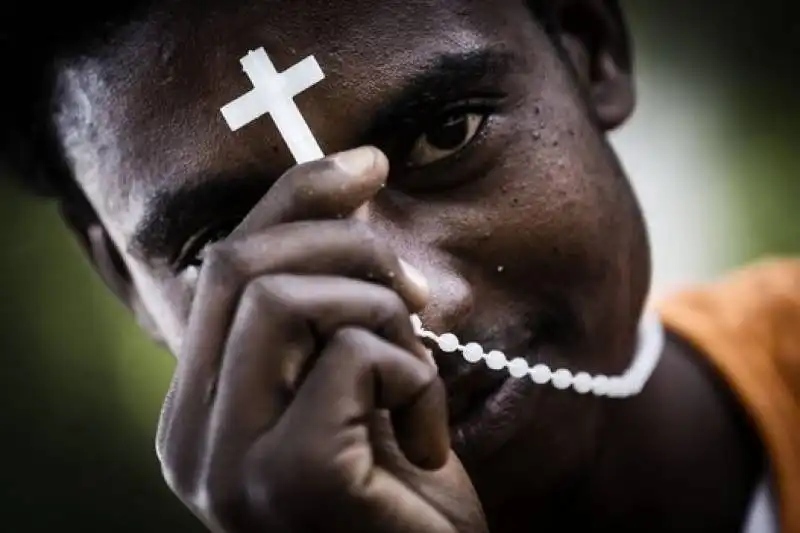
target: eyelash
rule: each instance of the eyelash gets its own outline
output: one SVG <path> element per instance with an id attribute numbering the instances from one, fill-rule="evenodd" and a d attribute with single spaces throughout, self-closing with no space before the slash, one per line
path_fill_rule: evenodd
<path id="1" fill-rule="evenodd" d="M 458 102 L 433 109 L 423 109 L 414 113 L 414 117 L 408 119 L 400 124 L 399 129 L 391 133 L 388 143 L 407 150 L 411 148 L 416 140 L 430 129 L 448 117 L 472 113 L 488 116 L 496 112 L 498 108 L 497 97 L 485 97 L 465 99 Z M 390 138 L 396 136 L 395 140 Z"/>
<path id="2" fill-rule="evenodd" d="M 502 106 L 503 96 L 488 97 L 465 100 L 436 112 L 434 119 L 405 128 L 398 136 L 401 140 L 387 143 L 387 151 L 395 155 L 391 159 L 404 164 L 391 166 L 395 171 L 391 177 L 398 186 L 411 192 L 423 193 L 437 189 L 441 190 L 455 187 L 470 176 L 454 180 L 452 176 L 461 176 L 460 172 L 448 172 L 449 179 L 430 179 L 442 165 L 451 165 L 469 155 L 468 150 L 484 140 L 488 134 L 489 127 Z M 471 138 L 462 146 L 449 155 L 420 166 L 409 165 L 408 160 L 418 140 L 424 136 L 434 127 L 440 124 L 449 117 L 467 115 L 480 115 L 480 122 Z"/>
<path id="3" fill-rule="evenodd" d="M 204 250 L 209 246 L 226 238 L 231 232 L 238 222 L 230 222 L 223 224 L 208 227 L 202 230 L 189 239 L 183 246 L 174 263 L 175 270 L 180 272 L 192 267 L 200 267 L 203 261 L 201 256 Z"/>

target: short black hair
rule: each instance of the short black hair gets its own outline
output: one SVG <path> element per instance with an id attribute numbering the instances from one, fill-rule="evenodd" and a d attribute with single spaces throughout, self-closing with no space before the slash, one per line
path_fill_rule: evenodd
<path id="1" fill-rule="evenodd" d="M 24 5 L 17 0 L 10 0 L 0 11 L 0 65 L 6 74 L 4 83 L 0 84 L 0 101 L 5 105 L 0 130 L 0 180 L 9 178 L 24 189 L 37 195 L 62 198 L 73 183 L 54 134 L 52 120 L 53 93 L 55 86 L 55 63 L 58 57 L 69 56 L 71 52 L 104 41 L 116 27 L 143 12 L 159 0 L 117 0 L 110 2 L 85 2 L 81 1 L 52 3 L 46 14 Z M 527 0 L 534 16 L 552 37 L 559 30 L 555 25 L 555 6 L 564 4 L 563 0 Z M 625 31 L 619 0 L 601 0 L 621 25 L 619 31 Z"/>

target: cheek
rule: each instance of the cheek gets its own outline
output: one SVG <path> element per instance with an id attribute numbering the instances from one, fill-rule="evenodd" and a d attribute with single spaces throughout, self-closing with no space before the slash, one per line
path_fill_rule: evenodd
<path id="1" fill-rule="evenodd" d="M 193 284 L 188 280 L 178 279 L 156 273 L 134 260 L 127 263 L 135 287 L 145 312 L 172 353 L 176 355 L 180 353 L 182 342 L 190 311 L 193 294 Z"/>
<path id="2" fill-rule="evenodd" d="M 458 200 L 438 211 L 435 216 L 442 222 L 440 248 L 444 248 L 465 266 L 459 270 L 469 272 L 475 300 L 502 300 L 504 308 L 516 309 L 552 302 L 565 305 L 599 345 L 616 347 L 617 339 L 604 338 L 600 331 L 614 331 L 634 320 L 635 308 L 646 290 L 646 284 L 639 282 L 647 266 L 639 236 L 643 232 L 634 197 L 604 136 L 594 126 L 577 96 L 571 97 L 566 87 L 561 96 L 540 92 L 538 99 L 520 104 L 519 111 L 505 119 L 494 160 L 480 181 L 456 194 Z"/>
<path id="3" fill-rule="evenodd" d="M 582 124 L 579 116 L 560 115 L 558 120 L 550 120 L 549 110 L 541 109 L 533 120 L 517 122 L 494 166 L 483 179 L 468 210 L 452 216 L 450 248 L 465 259 L 471 259 L 503 272 L 505 278 L 514 284 L 558 278 L 574 284 L 597 278 L 600 272 L 608 267 L 616 249 L 615 241 L 626 233 L 625 221 L 619 216 L 614 199 L 620 195 L 620 179 L 602 139 L 589 125 Z M 469 228 L 465 228 L 464 220 L 470 221 Z"/>

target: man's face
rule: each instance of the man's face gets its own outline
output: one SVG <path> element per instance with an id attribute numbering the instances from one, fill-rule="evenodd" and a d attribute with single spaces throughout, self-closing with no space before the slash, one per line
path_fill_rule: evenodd
<path id="1" fill-rule="evenodd" d="M 621 372 L 630 360 L 638 314 L 649 280 L 647 245 L 636 202 L 610 148 L 592 116 L 584 88 L 521 0 L 396 0 L 220 2 L 179 2 L 119 32 L 112 44 L 100 52 L 63 64 L 58 132 L 78 181 L 127 266 L 139 297 L 170 348 L 179 355 L 197 276 L 196 257 L 206 239 L 232 229 L 294 162 L 271 119 L 266 116 L 234 133 L 226 125 L 218 109 L 252 88 L 238 61 L 249 50 L 264 47 L 280 72 L 313 53 L 327 78 L 298 96 L 295 100 L 326 154 L 368 143 L 383 148 L 392 165 L 388 186 L 372 201 L 370 226 L 428 278 L 432 299 L 421 315 L 428 330 L 457 332 L 460 339 L 557 367 L 607 374 Z M 457 433 L 466 464 L 486 500 L 495 477 L 513 486 L 527 463 L 538 469 L 535 479 L 525 475 L 529 491 L 571 474 L 591 453 L 602 410 L 597 399 L 520 382 L 473 423 L 461 424 Z M 439 359 L 443 372 L 454 366 L 451 355 Z"/>

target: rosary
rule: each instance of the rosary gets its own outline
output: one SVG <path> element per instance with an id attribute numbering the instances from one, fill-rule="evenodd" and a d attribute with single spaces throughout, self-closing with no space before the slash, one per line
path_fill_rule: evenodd
<path id="1" fill-rule="evenodd" d="M 503 352 L 496 350 L 486 351 L 479 343 L 471 342 L 464 344 L 452 333 L 438 335 L 425 329 L 417 314 L 410 317 L 416 336 L 434 341 L 443 353 L 459 352 L 466 361 L 473 364 L 484 362 L 490 370 L 508 372 L 513 378 L 528 379 L 539 385 L 549 385 L 559 390 L 571 390 L 579 394 L 591 394 L 613 398 L 621 398 L 633 396 L 641 392 L 658 363 L 664 347 L 664 331 L 658 316 L 652 312 L 645 312 L 639 324 L 636 351 L 629 367 L 618 376 L 594 375 L 584 372 L 575 373 L 566 369 L 553 369 L 541 363 L 532 366 L 523 358 L 508 360 Z M 314 56 L 307 57 L 281 73 L 277 71 L 263 48 L 250 52 L 240 60 L 243 69 L 253 85 L 253 89 L 221 108 L 222 115 L 231 130 L 235 131 L 266 114 L 270 114 L 298 165 L 323 158 L 324 154 L 293 99 L 297 95 L 324 79 L 324 74 Z"/>

